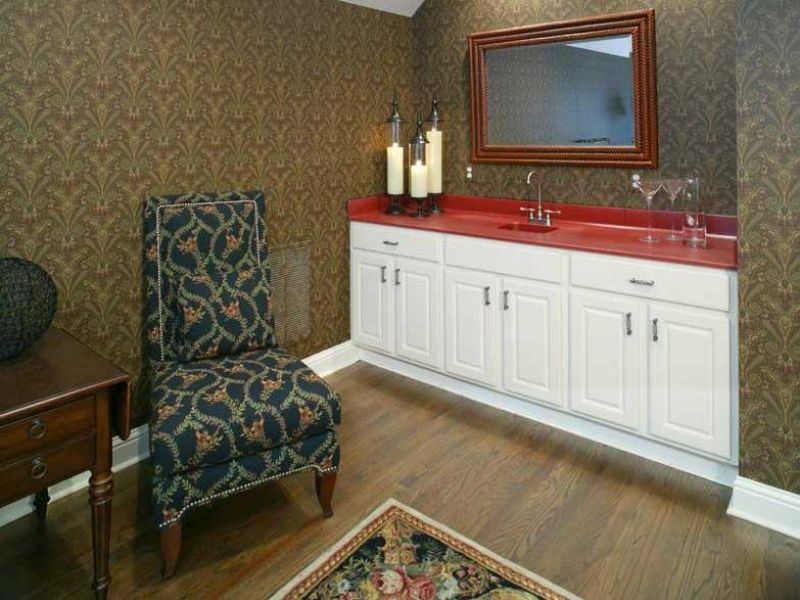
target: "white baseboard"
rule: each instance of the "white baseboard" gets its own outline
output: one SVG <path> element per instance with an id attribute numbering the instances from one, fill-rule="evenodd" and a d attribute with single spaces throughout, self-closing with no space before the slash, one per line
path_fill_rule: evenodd
<path id="1" fill-rule="evenodd" d="M 304 359 L 304 362 L 318 374 L 323 377 L 353 364 L 359 359 L 361 350 L 354 345 L 352 341 L 348 340 L 337 345 L 319 352 Z"/>
<path id="2" fill-rule="evenodd" d="M 624 451 L 731 487 L 738 473 L 738 467 L 640 437 L 630 433 L 535 403 L 526 401 L 387 356 L 362 348 L 358 359 L 479 402 L 580 436 Z"/>
<path id="3" fill-rule="evenodd" d="M 116 472 L 134 464 L 146 458 L 149 454 L 148 428 L 146 424 L 131 430 L 130 436 L 124 441 L 114 437 L 113 448 L 112 470 Z M 49 488 L 51 502 L 78 491 L 88 488 L 89 472 L 87 471 L 55 484 Z M 34 511 L 33 496 L 29 496 L 0 508 L 0 527 L 24 516 Z"/>
<path id="4" fill-rule="evenodd" d="M 128 439 L 124 441 L 114 438 L 112 467 L 113 471 L 119 471 L 147 458 L 149 454 L 148 428 L 146 424 L 132 430 Z M 349 340 L 336 346 L 324 350 L 305 359 L 304 362 L 322 377 L 357 362 L 360 350 Z M 88 488 L 89 471 L 74 476 L 50 487 L 49 490 L 52 501 Z M 0 527 L 35 511 L 32 495 L 0 508 Z"/>
<path id="5" fill-rule="evenodd" d="M 737 477 L 733 485 L 733 491 L 727 512 L 729 515 L 743 519 L 779 532 L 800 540 L 800 495 L 796 494 L 742 477 Z"/>

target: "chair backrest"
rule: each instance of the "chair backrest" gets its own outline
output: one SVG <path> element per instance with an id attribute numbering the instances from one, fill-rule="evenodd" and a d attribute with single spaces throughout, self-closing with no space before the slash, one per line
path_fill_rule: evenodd
<path id="1" fill-rule="evenodd" d="M 151 362 L 175 360 L 175 328 L 177 323 L 174 296 L 174 282 L 182 276 L 214 269 L 219 270 L 244 269 L 258 266 L 267 267 L 267 250 L 264 194 L 260 191 L 209 193 L 151 197 L 145 202 L 144 211 L 145 245 L 144 271 L 146 284 L 145 324 L 147 353 Z"/>

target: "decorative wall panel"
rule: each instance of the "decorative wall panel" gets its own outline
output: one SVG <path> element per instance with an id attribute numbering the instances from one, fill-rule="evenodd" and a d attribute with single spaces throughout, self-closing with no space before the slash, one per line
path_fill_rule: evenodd
<path id="1" fill-rule="evenodd" d="M 381 125 L 394 89 L 407 109 L 410 105 L 412 22 L 406 18 L 329 0 L 4 0 L 0 7 L 0 255 L 17 255 L 39 262 L 53 275 L 59 290 L 58 324 L 131 373 L 138 374 L 141 360 L 142 252 L 142 201 L 150 194 L 261 188 L 267 196 L 269 246 L 284 247 L 306 239 L 311 250 L 310 335 L 289 348 L 301 357 L 349 338 L 347 228 L 345 200 L 382 191 L 385 171 Z M 147 405 L 140 397 L 137 411 L 141 417 Z"/>
<path id="2" fill-rule="evenodd" d="M 741 189 L 739 209 L 740 261 L 739 291 L 740 311 L 740 470 L 743 476 L 800 494 L 800 5 L 794 0 L 739 0 L 737 59 L 738 98 L 738 149 Z"/>

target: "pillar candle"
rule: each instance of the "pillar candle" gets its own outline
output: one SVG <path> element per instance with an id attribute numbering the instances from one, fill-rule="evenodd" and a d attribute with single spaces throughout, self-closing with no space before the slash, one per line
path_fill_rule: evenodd
<path id="1" fill-rule="evenodd" d="M 426 162 L 428 169 L 428 192 L 434 194 L 438 194 L 442 192 L 442 178 L 443 146 L 442 131 L 432 129 L 427 132 L 427 137 L 429 142 L 426 146 Z"/>
<path id="2" fill-rule="evenodd" d="M 404 167 L 403 153 L 404 147 L 395 144 L 387 148 L 387 193 L 393 195 L 401 195 L 404 191 L 403 173 Z"/>
<path id="3" fill-rule="evenodd" d="M 409 178 L 410 182 L 410 193 L 412 198 L 422 198 L 426 197 L 428 192 L 427 187 L 428 171 L 426 166 L 419 161 L 415 164 L 411 165 Z"/>

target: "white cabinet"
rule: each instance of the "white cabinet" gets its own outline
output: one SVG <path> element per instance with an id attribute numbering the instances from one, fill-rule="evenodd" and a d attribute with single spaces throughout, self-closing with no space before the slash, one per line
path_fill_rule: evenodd
<path id="1" fill-rule="evenodd" d="M 572 290 L 571 295 L 570 338 L 571 393 L 570 406 L 574 411 L 632 429 L 637 428 L 639 421 L 640 360 L 642 356 L 640 313 L 639 302 L 632 298 L 585 290 Z"/>
<path id="2" fill-rule="evenodd" d="M 649 307 L 649 351 L 649 432 L 654 436 L 726 458 L 731 455 L 730 325 L 726 315 L 695 308 L 653 303 Z"/>
<path id="3" fill-rule="evenodd" d="M 487 273 L 451 268 L 445 272 L 445 320 L 446 354 L 445 369 L 450 373 L 477 382 L 493 386 L 497 384 L 498 360 L 499 321 L 498 300 L 499 278 Z"/>
<path id="4" fill-rule="evenodd" d="M 354 249 L 351 256 L 351 338 L 360 345 L 384 352 L 395 353 L 400 357 L 441 369 L 442 357 L 441 305 L 442 301 L 442 267 L 434 263 Z"/>
<path id="5" fill-rule="evenodd" d="M 396 258 L 393 274 L 393 283 L 396 289 L 395 297 L 396 307 L 396 352 L 398 356 L 441 369 L 442 363 L 442 266 L 417 260 Z"/>
<path id="6" fill-rule="evenodd" d="M 503 387 L 510 392 L 555 405 L 562 405 L 562 367 L 564 348 L 561 311 L 562 295 L 560 285 L 505 278 L 502 283 Z"/>
<path id="7" fill-rule="evenodd" d="M 390 274 L 393 267 L 393 258 L 372 252 L 353 250 L 351 256 L 351 337 L 356 343 L 382 351 L 389 351 L 393 344 L 393 318 L 394 290 L 389 280 Z"/>
<path id="8" fill-rule="evenodd" d="M 594 428 L 606 426 L 731 464 L 735 451 L 735 340 L 736 313 L 735 275 L 729 271 L 431 232 L 402 227 L 353 223 L 351 227 L 351 336 L 356 345 L 412 362 L 517 398 L 569 413 L 571 418 L 592 419 Z"/>

